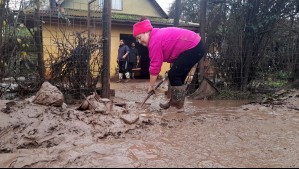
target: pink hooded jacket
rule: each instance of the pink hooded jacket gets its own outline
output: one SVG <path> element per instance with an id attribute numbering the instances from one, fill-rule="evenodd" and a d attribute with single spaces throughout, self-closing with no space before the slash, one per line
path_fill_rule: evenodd
<path id="1" fill-rule="evenodd" d="M 148 47 L 149 51 L 150 62 L 150 66 L 149 70 L 151 75 L 159 75 L 163 62 L 173 63 L 179 56 L 181 53 L 185 51 L 193 48 L 200 42 L 201 38 L 199 35 L 192 31 L 185 29 L 178 28 L 174 27 L 171 27 L 167 28 L 153 28 L 150 35 L 149 43 Z"/>

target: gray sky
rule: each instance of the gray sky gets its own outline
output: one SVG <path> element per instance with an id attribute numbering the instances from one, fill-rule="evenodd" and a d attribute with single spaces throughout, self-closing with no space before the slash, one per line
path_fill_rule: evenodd
<path id="1" fill-rule="evenodd" d="M 171 5 L 175 0 L 155 0 L 158 2 L 156 3 L 160 3 L 159 4 L 164 10 L 168 15 L 168 11 Z"/>

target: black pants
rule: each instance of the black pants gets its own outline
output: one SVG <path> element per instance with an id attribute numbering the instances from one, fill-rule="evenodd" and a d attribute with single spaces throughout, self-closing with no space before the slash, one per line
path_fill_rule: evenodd
<path id="1" fill-rule="evenodd" d="M 123 74 L 127 72 L 126 65 L 126 61 L 120 61 L 118 62 L 119 68 L 119 73 L 123 73 Z"/>
<path id="2" fill-rule="evenodd" d="M 168 75 L 171 87 L 172 86 L 181 86 L 183 85 L 188 74 L 194 65 L 199 62 L 204 55 L 205 53 L 205 48 L 202 42 L 199 42 L 199 44 L 193 48 L 182 53 L 180 55 L 174 62 L 171 68 L 168 73 Z"/>
<path id="3" fill-rule="evenodd" d="M 129 73 L 133 73 L 132 69 L 136 67 L 136 62 L 128 62 L 127 69 Z"/>

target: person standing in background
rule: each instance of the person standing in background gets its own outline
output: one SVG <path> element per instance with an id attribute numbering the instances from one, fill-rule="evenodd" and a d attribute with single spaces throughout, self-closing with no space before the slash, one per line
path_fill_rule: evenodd
<path id="1" fill-rule="evenodd" d="M 130 75 L 128 71 L 127 70 L 126 66 L 127 62 L 127 58 L 130 52 L 130 50 L 128 46 L 126 45 L 125 44 L 123 40 L 121 38 L 120 43 L 120 45 L 118 51 L 118 56 L 117 61 L 119 69 L 119 80 L 116 82 L 122 82 L 123 76 L 125 74 L 127 80 L 125 81 L 128 81 L 130 77 Z"/>
<path id="2" fill-rule="evenodd" d="M 140 58 L 138 50 L 137 51 L 136 46 L 134 42 L 131 45 L 130 51 L 128 59 L 128 63 L 127 67 L 128 71 L 130 74 L 131 79 L 135 79 L 133 70 L 132 69 L 136 68 L 137 63 L 138 63 Z"/>

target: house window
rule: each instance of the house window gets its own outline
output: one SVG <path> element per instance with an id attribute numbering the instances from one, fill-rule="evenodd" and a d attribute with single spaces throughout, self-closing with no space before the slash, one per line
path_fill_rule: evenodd
<path id="1" fill-rule="evenodd" d="M 112 0 L 112 5 L 111 3 L 112 7 L 112 10 L 122 10 L 122 0 Z M 102 8 L 104 4 L 104 0 L 99 0 L 99 7 Z"/>

